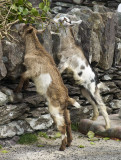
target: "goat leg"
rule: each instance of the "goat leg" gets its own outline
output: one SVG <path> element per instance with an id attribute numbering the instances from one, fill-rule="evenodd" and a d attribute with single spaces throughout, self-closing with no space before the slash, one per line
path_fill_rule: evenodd
<path id="1" fill-rule="evenodd" d="M 29 76 L 30 73 L 27 71 L 23 73 L 21 77 L 20 81 L 18 85 L 14 91 L 15 93 L 19 93 L 22 89 L 25 81 L 26 84 L 26 82 L 29 78 L 30 74 Z"/>
<path id="2" fill-rule="evenodd" d="M 23 88 L 25 91 L 28 87 L 29 83 L 29 79 L 28 79 L 24 82 L 23 87 Z"/>

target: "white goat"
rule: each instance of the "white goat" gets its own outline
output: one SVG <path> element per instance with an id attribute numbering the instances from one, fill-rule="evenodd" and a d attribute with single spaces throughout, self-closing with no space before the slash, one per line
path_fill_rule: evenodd
<path id="1" fill-rule="evenodd" d="M 83 95 L 85 96 L 92 105 L 93 107 L 93 115 L 92 120 L 96 120 L 99 115 L 98 108 L 99 108 L 105 120 L 106 124 L 106 129 L 110 128 L 110 121 L 107 113 L 105 104 L 104 104 L 99 91 L 98 85 L 96 82 L 96 76 L 89 63 L 85 57 L 83 52 L 81 48 L 75 44 L 75 42 L 73 34 L 71 25 L 73 25 L 74 21 L 71 21 L 68 17 L 64 16 L 60 17 L 57 16 L 54 18 L 55 24 L 56 22 L 55 26 L 61 24 L 60 27 L 60 35 L 61 33 L 60 40 L 60 45 L 61 43 L 60 51 L 58 54 L 58 55 L 60 58 L 59 68 L 61 74 L 62 73 L 66 70 L 67 72 L 71 72 L 75 81 L 75 83 L 79 85 Z M 81 21 L 79 21 L 75 23 L 80 23 L 83 21 L 79 20 Z M 63 26 L 61 29 L 62 24 Z"/>

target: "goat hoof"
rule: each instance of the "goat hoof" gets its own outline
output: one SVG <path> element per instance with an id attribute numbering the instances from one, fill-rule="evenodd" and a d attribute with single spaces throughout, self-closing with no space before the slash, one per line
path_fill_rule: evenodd
<path id="1" fill-rule="evenodd" d="M 66 147 L 70 147 L 71 146 L 71 142 L 69 143 L 67 143 Z"/>
<path id="2" fill-rule="evenodd" d="M 65 150 L 65 146 L 61 146 L 59 149 L 59 151 L 64 151 Z"/>
<path id="3" fill-rule="evenodd" d="M 95 117 L 89 118 L 93 121 L 97 120 L 97 116 Z"/>
<path id="4" fill-rule="evenodd" d="M 110 129 L 112 127 L 109 126 L 104 127 L 106 128 L 106 130 Z"/>
<path id="5" fill-rule="evenodd" d="M 67 142 L 66 147 L 70 147 L 71 145 L 71 143 L 73 139 L 71 136 L 71 139 L 68 141 Z"/>

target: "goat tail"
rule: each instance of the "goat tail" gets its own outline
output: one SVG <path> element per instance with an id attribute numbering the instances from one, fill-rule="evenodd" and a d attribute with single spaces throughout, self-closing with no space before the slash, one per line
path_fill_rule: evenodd
<path id="1" fill-rule="evenodd" d="M 80 104 L 74 99 L 69 97 L 68 100 L 68 105 L 72 105 L 76 107 L 77 108 L 81 108 Z"/>

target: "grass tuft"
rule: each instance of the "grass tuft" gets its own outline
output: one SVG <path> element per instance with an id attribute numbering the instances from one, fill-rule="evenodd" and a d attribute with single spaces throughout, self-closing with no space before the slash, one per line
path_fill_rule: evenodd
<path id="1" fill-rule="evenodd" d="M 71 125 L 71 129 L 74 131 L 78 131 L 78 125 L 79 127 L 78 123 L 72 123 Z"/>
<path id="2" fill-rule="evenodd" d="M 2 149 L 2 145 L 0 145 L 0 149 Z"/>
<path id="3" fill-rule="evenodd" d="M 46 132 L 38 132 L 38 135 L 41 137 L 47 138 L 48 140 L 49 137 Z"/>
<path id="4" fill-rule="evenodd" d="M 32 144 L 36 142 L 37 142 L 38 139 L 36 134 L 28 133 L 21 135 L 19 140 L 18 143 L 21 144 Z"/>

